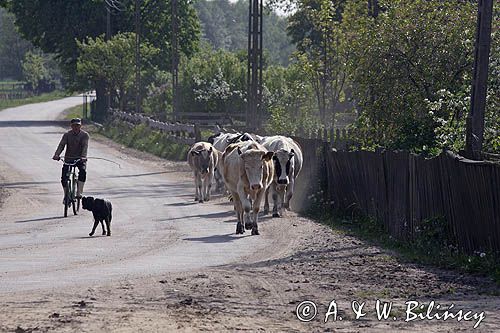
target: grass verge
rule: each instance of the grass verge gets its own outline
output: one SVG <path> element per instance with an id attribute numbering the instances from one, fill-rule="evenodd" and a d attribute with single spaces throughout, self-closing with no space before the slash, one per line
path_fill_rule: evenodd
<path id="1" fill-rule="evenodd" d="M 62 116 L 65 120 L 70 120 L 74 118 L 83 118 L 83 107 L 82 105 L 78 105 L 67 109 L 63 111 Z"/>
<path id="2" fill-rule="evenodd" d="M 24 105 L 28 104 L 46 102 L 66 97 L 71 95 L 66 92 L 62 91 L 54 91 L 56 92 L 47 93 L 23 99 L 9 100 L 0 100 L 0 111 L 7 108 L 15 107 Z"/>
<path id="3" fill-rule="evenodd" d="M 112 121 L 99 130 L 99 134 L 107 137 L 117 142 L 138 150 L 147 152 L 166 159 L 178 161 L 185 161 L 189 146 L 184 144 L 180 144 L 170 141 L 166 135 L 158 131 L 155 131 L 150 129 L 144 125 L 130 126 L 126 123 L 118 121 Z"/>
<path id="4" fill-rule="evenodd" d="M 401 241 L 389 235 L 384 229 L 381 223 L 372 218 L 365 216 L 347 215 L 336 215 L 330 214 L 318 216 L 318 214 L 308 214 L 312 218 L 329 226 L 336 231 L 355 236 L 372 244 L 394 252 L 398 257 L 407 262 L 417 263 L 466 273 L 477 274 L 491 277 L 500 286 L 500 253 L 487 253 L 477 252 L 472 255 L 465 254 L 459 251 L 454 241 L 448 235 L 445 228 L 446 223 L 442 217 L 423 221 L 422 226 L 413 240 Z"/>

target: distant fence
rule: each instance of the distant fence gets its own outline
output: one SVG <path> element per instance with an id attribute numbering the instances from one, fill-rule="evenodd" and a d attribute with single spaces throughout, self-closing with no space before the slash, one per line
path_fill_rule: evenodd
<path id="1" fill-rule="evenodd" d="M 122 121 L 134 126 L 139 124 L 143 124 L 153 130 L 159 131 L 165 134 L 169 140 L 181 144 L 191 145 L 200 140 L 200 132 L 197 126 L 192 124 L 172 123 L 161 122 L 141 114 L 134 114 L 118 111 L 112 111 L 111 114 L 112 119 Z"/>
<path id="2" fill-rule="evenodd" d="M 1 82 L 0 85 L 0 100 L 8 100 L 21 99 L 26 98 L 32 96 L 32 93 L 25 89 L 25 85 L 24 83 L 14 82 Z"/>
<path id="3" fill-rule="evenodd" d="M 333 150 L 334 144 L 318 139 L 309 139 L 295 138 L 304 148 L 305 167 L 297 182 L 298 194 L 296 199 L 306 201 L 321 190 L 325 192 L 319 194 L 329 209 L 358 210 L 367 215 L 377 218 L 391 235 L 400 240 L 412 239 L 416 235 L 424 220 L 437 217 L 445 218 L 449 235 L 465 252 L 482 251 L 500 251 L 500 164 L 486 161 L 472 161 L 450 153 L 443 153 L 437 157 L 429 159 L 404 152 L 381 151 L 377 152 L 359 151 L 350 152 Z"/>

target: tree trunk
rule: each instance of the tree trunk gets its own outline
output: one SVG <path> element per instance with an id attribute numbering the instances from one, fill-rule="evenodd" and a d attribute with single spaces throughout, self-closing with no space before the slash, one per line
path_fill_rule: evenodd
<path id="1" fill-rule="evenodd" d="M 106 95 L 105 82 L 101 81 L 97 81 L 95 89 L 96 89 L 96 105 L 94 114 L 92 116 L 92 120 L 102 123 L 106 118 L 107 114 L 107 109 L 106 105 L 107 103 L 106 99 L 107 99 Z"/>

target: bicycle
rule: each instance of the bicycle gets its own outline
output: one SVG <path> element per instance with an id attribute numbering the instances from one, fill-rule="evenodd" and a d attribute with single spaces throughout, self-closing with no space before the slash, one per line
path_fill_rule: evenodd
<path id="1" fill-rule="evenodd" d="M 76 171 L 77 165 L 82 159 L 76 159 L 72 163 L 62 162 L 66 165 L 69 166 L 67 175 L 67 180 L 65 188 L 64 203 L 64 217 L 67 217 L 69 208 L 71 205 L 74 215 L 78 214 L 80 206 L 80 198 L 76 198 L 77 184 L 77 176 Z"/>

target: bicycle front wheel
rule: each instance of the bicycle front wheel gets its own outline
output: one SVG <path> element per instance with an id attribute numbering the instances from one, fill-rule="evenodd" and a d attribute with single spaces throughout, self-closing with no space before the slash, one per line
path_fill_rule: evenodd
<path id="1" fill-rule="evenodd" d="M 77 186 L 75 174 L 73 174 L 72 181 L 71 198 L 71 202 L 72 208 L 74 215 L 77 215 L 78 211 L 77 206 L 75 201 L 77 200 L 76 197 Z"/>
<path id="2" fill-rule="evenodd" d="M 68 209 L 70 204 L 71 204 L 70 197 L 70 182 L 68 181 L 65 188 L 64 206 L 64 217 L 67 217 L 68 213 Z"/>

